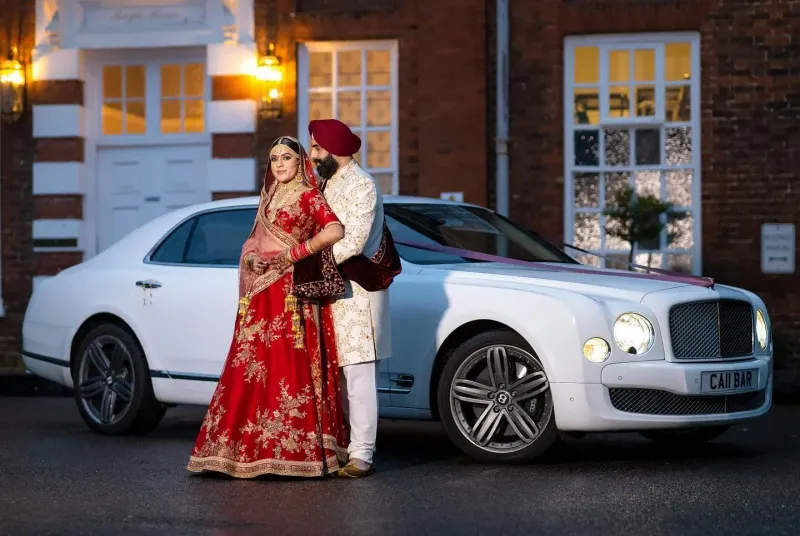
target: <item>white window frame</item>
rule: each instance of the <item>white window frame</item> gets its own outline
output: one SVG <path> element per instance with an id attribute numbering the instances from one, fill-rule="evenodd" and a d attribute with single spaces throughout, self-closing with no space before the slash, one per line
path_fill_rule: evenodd
<path id="1" fill-rule="evenodd" d="M 208 104 L 211 99 L 211 77 L 209 73 L 204 49 L 196 48 L 181 51 L 167 50 L 129 51 L 121 52 L 116 50 L 96 52 L 92 53 L 93 67 L 91 72 L 94 83 L 87 85 L 89 99 L 93 106 L 89 108 L 91 132 L 98 147 L 130 146 L 160 144 L 173 144 L 210 143 L 211 135 L 208 129 L 209 119 L 209 108 Z M 161 98 L 160 73 L 161 65 L 169 64 L 182 66 L 187 63 L 200 63 L 204 65 L 205 72 L 204 79 L 204 132 L 162 133 L 160 128 L 161 112 Z M 121 66 L 136 65 L 144 65 L 146 74 L 145 91 L 145 116 L 146 132 L 141 134 L 104 135 L 102 128 L 102 117 L 103 95 L 102 91 L 103 69 L 105 65 Z"/>
<path id="2" fill-rule="evenodd" d="M 601 174 L 621 171 L 616 167 L 583 167 L 574 165 L 574 131 L 579 130 L 597 130 L 599 134 L 598 153 L 604 155 L 604 141 L 603 130 L 607 128 L 661 128 L 666 123 L 664 91 L 666 86 L 687 85 L 686 82 L 664 82 L 664 47 L 670 43 L 691 43 L 691 76 L 688 82 L 690 89 L 690 121 L 670 125 L 691 127 L 692 163 L 674 168 L 692 170 L 692 183 L 691 187 L 692 203 L 689 208 L 693 219 L 692 237 L 693 245 L 686 253 L 692 256 L 692 274 L 699 275 L 702 270 L 702 255 L 701 96 L 700 36 L 698 32 L 677 32 L 672 33 L 595 35 L 565 37 L 563 62 L 564 180 L 564 241 L 572 245 L 575 238 L 574 223 L 576 212 L 602 213 L 605 206 L 605 188 L 599 187 L 599 208 L 575 208 L 573 173 L 586 172 Z M 619 48 L 636 49 L 656 49 L 656 74 L 655 87 L 656 108 L 654 116 L 632 117 L 608 117 L 608 51 Z M 600 116 L 598 124 L 575 128 L 572 101 L 574 89 L 599 86 Z M 574 84 L 574 51 L 576 47 L 597 46 L 600 51 L 600 81 L 596 84 Z M 661 141 L 661 164 L 657 166 L 637 166 L 633 164 L 622 169 L 634 168 L 643 171 L 666 168 L 664 140 Z M 620 254 L 628 250 L 604 250 L 596 252 L 601 255 Z M 661 179 L 661 198 L 665 199 L 666 185 L 663 173 Z M 601 216 L 600 234 L 602 245 L 605 241 L 605 227 Z M 672 250 L 664 248 L 659 251 L 665 258 Z M 634 186 L 635 175 L 631 173 L 630 186 Z M 635 106 L 635 94 L 631 94 L 630 101 Z M 635 159 L 635 152 L 631 152 L 631 159 Z M 632 81 L 621 85 L 634 85 Z M 635 79 L 632 72 L 629 80 Z M 635 256 L 638 252 L 638 246 L 634 251 Z M 662 240 L 667 236 L 664 230 Z M 678 255 L 685 250 L 677 250 Z M 674 207 L 679 211 L 682 207 Z"/>
<path id="3" fill-rule="evenodd" d="M 389 168 L 367 168 L 367 143 L 366 136 L 362 141 L 361 165 L 371 173 L 392 174 L 392 186 L 390 192 L 381 192 L 385 195 L 397 195 L 399 191 L 399 147 L 398 134 L 399 126 L 398 85 L 398 42 L 394 40 L 372 40 L 362 41 L 307 42 L 298 44 L 297 73 L 297 100 L 298 138 L 305 147 L 309 147 L 308 125 L 309 121 L 309 93 L 333 90 L 332 112 L 335 119 L 337 110 L 336 91 L 343 89 L 362 90 L 362 130 L 367 133 L 371 130 L 385 131 L 386 127 L 366 127 L 366 90 L 389 90 L 391 97 L 391 116 L 390 137 L 391 163 Z M 337 87 L 337 52 L 353 50 L 362 51 L 362 81 L 360 85 Z M 390 84 L 386 86 L 367 86 L 366 81 L 366 53 L 370 50 L 390 50 Z M 309 88 L 308 82 L 309 72 L 309 53 L 330 52 L 333 59 L 331 88 Z"/>

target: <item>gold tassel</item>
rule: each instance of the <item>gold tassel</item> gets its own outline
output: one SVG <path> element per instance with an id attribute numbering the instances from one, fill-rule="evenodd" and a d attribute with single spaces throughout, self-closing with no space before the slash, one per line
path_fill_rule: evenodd
<path id="1" fill-rule="evenodd" d="M 241 298 L 238 303 L 239 304 L 238 311 L 240 318 L 239 325 L 242 326 L 245 320 L 246 315 L 249 307 L 250 301 L 249 295 L 247 294 Z"/>
<path id="2" fill-rule="evenodd" d="M 304 347 L 301 319 L 298 309 L 298 301 L 295 295 L 289 294 L 285 297 L 286 310 L 292 313 L 291 317 L 292 325 L 292 331 L 295 340 L 294 349 L 303 349 Z"/>

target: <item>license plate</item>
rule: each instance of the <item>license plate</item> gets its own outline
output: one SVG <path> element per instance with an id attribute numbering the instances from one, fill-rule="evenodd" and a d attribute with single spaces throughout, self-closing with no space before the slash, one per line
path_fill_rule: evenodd
<path id="1" fill-rule="evenodd" d="M 758 389 L 758 369 L 750 369 L 745 370 L 718 372 L 703 372 L 701 375 L 701 392 L 706 393 L 739 392 L 753 391 Z"/>

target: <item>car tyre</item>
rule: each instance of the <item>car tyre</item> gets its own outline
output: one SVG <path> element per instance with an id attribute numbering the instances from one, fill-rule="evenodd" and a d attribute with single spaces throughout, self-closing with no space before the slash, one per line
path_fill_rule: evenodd
<path id="1" fill-rule="evenodd" d="M 72 373 L 75 398 L 81 417 L 92 430 L 104 434 L 147 433 L 156 428 L 166 412 L 166 406 L 158 402 L 153 391 L 149 368 L 142 348 L 129 331 L 115 324 L 103 324 L 93 329 L 86 335 L 73 359 Z"/>
<path id="2" fill-rule="evenodd" d="M 643 437 L 659 445 L 678 448 L 685 446 L 690 446 L 711 441 L 717 438 L 723 434 L 728 430 L 729 426 L 713 426 L 709 427 L 695 428 L 683 430 L 652 430 L 639 432 Z"/>
<path id="3" fill-rule="evenodd" d="M 463 343 L 452 352 L 444 366 L 437 388 L 437 402 L 442 423 L 449 438 L 463 452 L 478 462 L 497 464 L 512 464 L 529 463 L 543 456 L 559 439 L 549 384 L 543 365 L 524 338 L 512 331 L 496 330 L 478 335 Z M 509 379 L 504 385 L 502 378 Z"/>

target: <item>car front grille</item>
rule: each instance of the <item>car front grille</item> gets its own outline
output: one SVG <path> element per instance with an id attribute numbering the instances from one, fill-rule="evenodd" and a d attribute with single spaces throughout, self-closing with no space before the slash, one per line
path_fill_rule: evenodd
<path id="1" fill-rule="evenodd" d="M 665 391 L 651 389 L 629 388 L 609 388 L 610 399 L 614 408 L 623 412 L 653 415 L 697 415 L 726 414 L 750 411 L 761 408 L 766 402 L 766 388 L 760 391 L 733 395 L 708 397 L 700 396 L 679 395 Z"/>
<path id="2" fill-rule="evenodd" d="M 674 305 L 669 312 L 669 327 L 673 353 L 674 357 L 679 359 L 726 358 L 745 357 L 753 354 L 753 341 L 754 315 L 752 306 L 749 302 L 736 300 L 715 300 L 685 303 Z"/>

